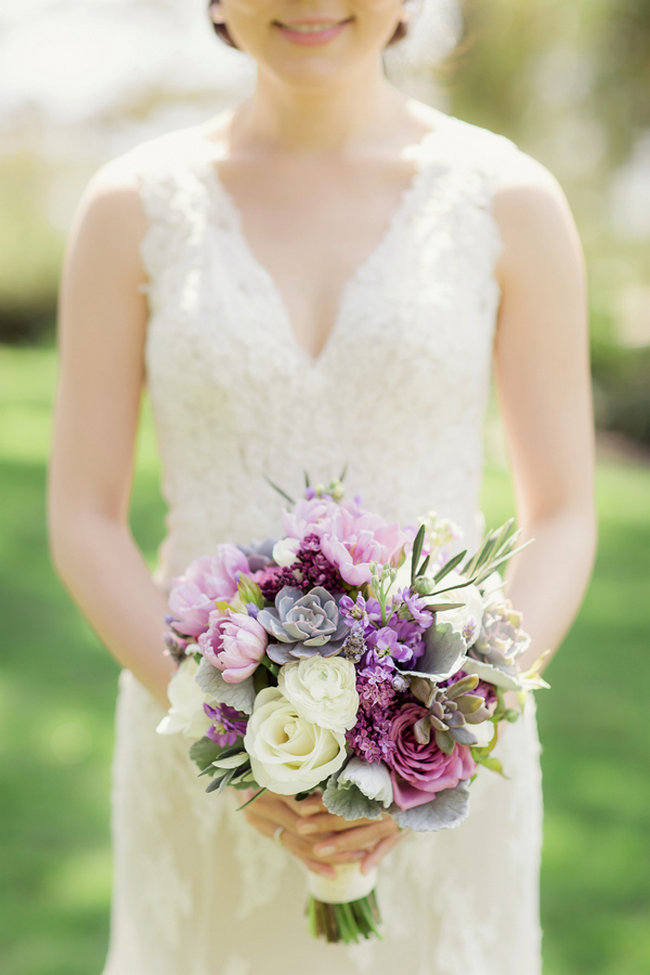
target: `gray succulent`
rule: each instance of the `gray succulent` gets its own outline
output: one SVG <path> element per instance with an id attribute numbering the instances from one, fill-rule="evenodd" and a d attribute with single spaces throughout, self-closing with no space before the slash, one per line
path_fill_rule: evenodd
<path id="1" fill-rule="evenodd" d="M 323 587 L 316 587 L 305 594 L 296 587 L 284 586 L 275 597 L 275 608 L 266 608 L 259 611 L 257 620 L 277 643 L 269 642 L 266 653 L 275 663 L 283 664 L 291 660 L 314 655 L 331 656 L 339 652 L 348 634 L 349 627 L 340 615 L 335 598 Z"/>
<path id="2" fill-rule="evenodd" d="M 518 671 L 516 660 L 530 646 L 530 638 L 521 627 L 522 616 L 518 611 L 514 610 L 508 600 L 493 602 L 485 608 L 481 629 L 477 640 L 468 654 L 472 657 L 489 664 L 506 674 L 515 676 Z"/>
<path id="3" fill-rule="evenodd" d="M 461 678 L 444 689 L 422 678 L 418 678 L 411 683 L 410 691 L 429 711 L 415 724 L 414 735 L 419 744 L 428 744 L 433 731 L 439 749 L 450 755 L 455 744 L 473 745 L 478 742 L 471 730 L 471 725 L 480 723 L 490 716 L 483 696 L 472 694 L 479 681 L 478 677 L 472 675 Z"/>

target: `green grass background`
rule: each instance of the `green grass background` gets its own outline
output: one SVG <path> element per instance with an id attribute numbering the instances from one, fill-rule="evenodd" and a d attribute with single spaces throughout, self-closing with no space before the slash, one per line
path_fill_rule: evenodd
<path id="1" fill-rule="evenodd" d="M 0 349 L 0 582 L 2 653 L 0 657 L 1 861 L 5 878 L 0 905 L 2 975 L 92 975 L 101 971 L 107 944 L 110 885 L 109 810 L 110 767 L 117 668 L 68 599 L 49 564 L 45 536 L 44 491 L 55 367 L 52 349 Z M 648 686 L 650 675 L 650 466 L 602 460 L 598 466 L 599 552 L 593 580 L 576 624 L 546 673 L 553 690 L 538 694 L 545 803 L 545 834 L 542 881 L 545 975 L 639 975 L 650 970 L 648 810 Z M 149 416 L 145 408 L 132 510 L 133 532 L 151 561 L 161 534 L 163 508 L 157 489 L 157 469 Z M 489 524 L 505 518 L 513 509 L 506 470 L 493 461 L 487 468 L 484 503 Z M 497 896 L 484 877 L 486 896 Z"/>

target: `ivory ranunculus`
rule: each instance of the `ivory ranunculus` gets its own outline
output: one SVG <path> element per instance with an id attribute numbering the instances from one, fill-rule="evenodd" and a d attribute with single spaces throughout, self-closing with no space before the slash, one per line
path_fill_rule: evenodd
<path id="1" fill-rule="evenodd" d="M 337 732 L 342 732 L 354 726 L 359 705 L 359 698 L 356 689 L 356 669 L 351 660 L 339 656 L 329 657 L 316 655 L 283 665 L 278 676 L 278 687 L 300 714 L 313 723 Z"/>
<path id="2" fill-rule="evenodd" d="M 257 695 L 244 740 L 244 746 L 250 757 L 252 774 L 259 785 L 281 795 L 293 795 L 313 788 L 340 768 L 346 758 L 345 735 L 319 726 L 302 716 L 278 688 L 262 689 Z"/>

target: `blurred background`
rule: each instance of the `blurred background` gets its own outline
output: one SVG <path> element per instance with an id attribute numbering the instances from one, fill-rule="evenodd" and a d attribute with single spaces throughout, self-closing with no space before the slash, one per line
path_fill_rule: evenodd
<path id="1" fill-rule="evenodd" d="M 0 666 L 1 854 L 7 879 L 0 904 L 2 971 L 8 975 L 88 975 L 101 970 L 107 945 L 110 888 L 109 789 L 117 667 L 71 604 L 48 563 L 43 495 L 56 371 L 55 337 L 56 295 L 66 234 L 85 182 L 101 163 L 151 135 L 206 119 L 245 95 L 255 81 L 248 59 L 218 42 L 207 19 L 207 0 L 2 0 L 0 11 L 0 504 L 0 608 L 4 628 Z M 417 71 L 406 72 L 404 51 L 393 50 L 385 67 L 395 82 L 444 111 L 504 134 L 546 165 L 560 180 L 574 212 L 588 263 L 594 405 L 598 426 L 599 553 L 594 577 L 576 624 L 546 674 L 553 690 L 538 694 L 546 814 L 542 887 L 545 975 L 637 975 L 650 970 L 647 691 L 650 666 L 650 59 L 650 0 L 439 0 L 435 45 L 410 50 L 419 57 Z M 132 528 L 151 565 L 162 535 L 164 513 L 149 408 L 144 400 L 132 510 Z M 490 524 L 510 515 L 513 505 L 498 415 L 492 406 L 488 427 L 484 507 Z"/>

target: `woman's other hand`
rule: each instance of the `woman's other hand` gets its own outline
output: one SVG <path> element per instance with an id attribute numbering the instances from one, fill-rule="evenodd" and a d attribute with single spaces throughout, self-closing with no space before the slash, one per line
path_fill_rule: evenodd
<path id="1" fill-rule="evenodd" d="M 281 826 L 280 840 L 283 846 L 304 863 L 312 872 L 328 877 L 335 876 L 334 865 L 358 861 L 364 874 L 373 868 L 397 843 L 402 834 L 394 820 L 386 814 L 379 820 L 360 819 L 348 821 L 329 812 L 317 794 L 299 801 L 295 797 L 283 796 L 265 791 L 243 811 L 249 823 L 265 836 L 273 838 Z M 244 794 L 247 798 L 255 794 L 251 791 Z"/>

